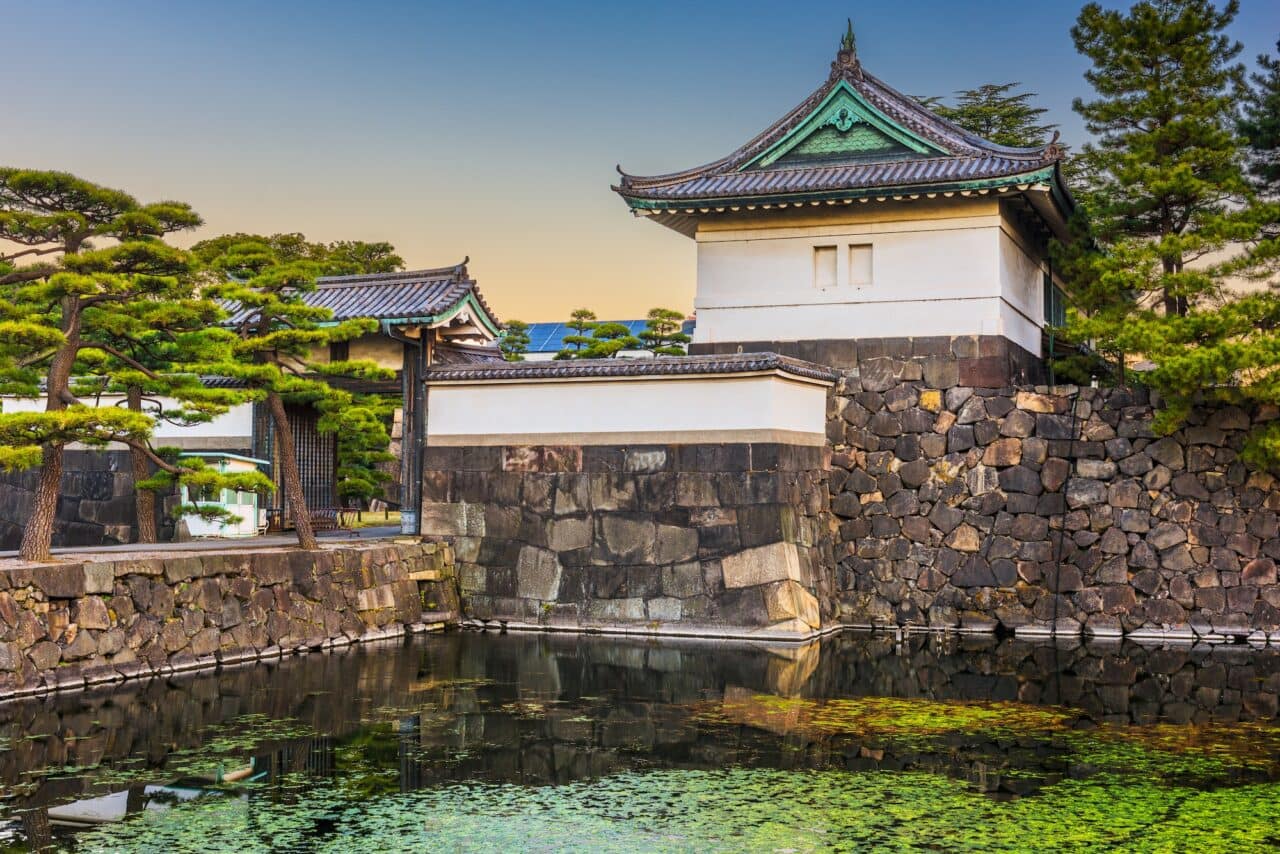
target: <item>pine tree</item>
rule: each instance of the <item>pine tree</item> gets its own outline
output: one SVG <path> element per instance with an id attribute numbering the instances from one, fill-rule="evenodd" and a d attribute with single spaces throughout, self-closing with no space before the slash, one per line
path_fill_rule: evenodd
<path id="1" fill-rule="evenodd" d="M 258 235 L 239 232 L 202 240 L 194 245 L 191 250 L 202 263 L 209 264 L 238 244 L 259 243 L 267 245 L 280 263 L 295 261 L 309 261 L 316 264 L 317 276 L 388 273 L 403 269 L 404 263 L 392 244 L 386 242 L 336 241 L 327 244 L 308 240 L 304 234 L 296 232 Z"/>
<path id="2" fill-rule="evenodd" d="M 138 370 L 121 359 L 110 335 L 126 335 L 130 312 L 167 309 L 185 311 L 194 298 L 190 280 L 177 272 L 187 263 L 179 253 L 158 239 L 167 233 L 199 225 L 200 219 L 187 205 L 167 201 L 143 206 L 125 192 L 103 187 L 65 173 L 0 167 L 0 240 L 18 247 L 0 252 L 0 323 L 10 336 L 0 349 L 0 390 L 12 394 L 47 397 L 45 412 L 0 414 L 0 461 L 8 469 L 41 467 L 32 515 L 23 535 L 20 553 L 27 560 L 48 560 L 61 482 L 64 447 L 75 441 L 97 446 L 117 440 L 147 458 L 170 478 L 211 480 L 198 462 L 177 464 L 150 447 L 153 418 L 142 412 L 84 405 L 77 393 L 85 383 L 73 380 L 79 368 L 96 365 L 111 369 L 96 384 L 111 383 L 110 373 Z M 263 484 L 250 478 L 237 478 L 235 484 L 256 489 Z M 94 242 L 105 239 L 117 245 L 95 250 Z"/>
<path id="3" fill-rule="evenodd" d="M 129 322 L 122 319 L 144 303 L 179 305 L 191 298 L 190 285 L 172 274 L 176 251 L 156 240 L 125 242 L 113 247 L 64 256 L 60 273 L 16 287 L 3 312 L 15 333 L 29 336 L 26 352 L 6 352 L 8 366 L 17 371 L 5 391 L 32 395 L 32 379 L 43 378 L 47 403 L 45 412 L 0 414 L 0 441 L 8 469 L 41 467 L 32 516 L 24 532 L 20 553 L 26 560 L 48 560 L 60 487 L 64 447 L 75 441 L 99 448 L 114 440 L 143 455 L 164 474 L 160 480 L 146 479 L 135 484 L 140 490 L 177 482 L 250 490 L 271 487 L 261 475 L 223 476 L 195 461 L 178 462 L 151 446 L 152 416 L 141 411 L 85 405 L 80 396 L 91 386 L 109 389 L 113 383 L 130 384 L 155 379 L 181 399 L 198 380 L 192 377 L 163 380 L 102 339 L 110 329 L 122 338 Z M 99 361 L 95 354 L 109 354 L 110 362 L 91 383 L 73 376 L 76 364 Z M 210 417 L 225 411 L 227 404 L 192 393 Z M 43 346 L 39 351 L 30 349 L 30 342 L 40 340 Z"/>
<path id="4" fill-rule="evenodd" d="M 1246 140 L 1250 150 L 1250 172 L 1259 193 L 1273 199 L 1280 196 L 1280 56 L 1272 57 L 1264 54 L 1256 57 L 1261 72 L 1251 75 L 1252 89 L 1244 104 L 1243 114 L 1238 123 L 1239 134 Z M 1280 53 L 1280 40 L 1276 47 Z"/>
<path id="5" fill-rule="evenodd" d="M 1261 203 L 1257 207 L 1261 236 L 1251 252 L 1247 271 L 1260 277 L 1273 272 L 1280 266 L 1280 57 L 1261 55 L 1256 58 L 1261 71 L 1251 76 L 1252 87 L 1238 125 L 1239 131 L 1248 144 L 1250 176 Z"/>
<path id="6" fill-rule="evenodd" d="M 93 344 L 79 352 L 74 374 L 87 386 L 96 385 L 98 391 L 123 394 L 129 411 L 145 412 L 155 419 L 183 426 L 209 422 L 231 406 L 248 400 L 239 390 L 207 387 L 199 377 L 187 371 L 184 365 L 215 357 L 228 342 L 217 325 L 224 312 L 214 301 L 195 296 L 190 256 L 153 243 L 149 273 L 182 279 L 179 298 L 150 298 L 121 303 L 110 312 L 90 311 L 85 314 L 85 338 Z M 139 485 L 153 480 L 152 460 L 144 448 L 130 448 L 139 543 L 157 542 L 156 491 Z M 163 475 L 157 482 L 168 485 Z"/>
<path id="7" fill-rule="evenodd" d="M 1244 70 L 1235 60 L 1241 48 L 1223 33 L 1239 9 L 1234 0 L 1218 10 L 1209 0 L 1143 0 L 1126 12 L 1105 10 L 1094 2 L 1084 7 L 1072 32 L 1077 48 L 1094 63 L 1085 76 L 1097 93 L 1093 100 L 1077 99 L 1074 106 L 1096 138 L 1078 156 L 1091 180 L 1080 192 L 1081 216 L 1074 225 L 1081 238 L 1054 251 L 1080 311 L 1068 322 L 1067 335 L 1078 342 L 1088 341 L 1118 364 L 1136 353 L 1155 366 L 1142 376 L 1166 404 L 1157 418 L 1157 429 L 1176 430 L 1196 402 L 1280 402 L 1273 371 L 1280 358 L 1280 303 L 1272 293 L 1240 295 L 1225 287 L 1229 275 L 1257 261 L 1250 253 L 1238 254 L 1259 232 L 1259 213 L 1245 170 L 1243 145 L 1236 133 L 1235 105 L 1244 94 Z M 1280 462 L 1280 429 L 1254 433 L 1247 453 L 1256 462 Z"/>
<path id="8" fill-rule="evenodd" d="M 273 424 L 278 444 L 282 483 L 300 546 L 308 550 L 318 547 L 302 487 L 292 428 L 285 408 L 291 404 L 314 406 L 330 418 L 321 425 L 333 430 L 337 413 L 356 408 L 353 395 L 326 383 L 325 376 L 340 376 L 359 379 L 391 379 L 394 373 L 367 361 L 311 362 L 311 352 L 376 331 L 378 321 L 362 317 L 330 324 L 330 310 L 306 305 L 303 297 L 316 289 L 317 265 L 309 260 L 280 261 L 270 245 L 254 240 L 231 245 L 209 265 L 213 273 L 208 292 L 235 307 L 228 329 L 237 339 L 227 360 L 202 366 L 206 373 L 236 379 L 262 396 Z"/>
<path id="9" fill-rule="evenodd" d="M 638 334 L 645 348 L 657 355 L 684 355 L 686 351 L 685 347 L 692 338 L 682 331 L 684 318 L 681 313 L 670 309 L 654 308 L 649 311 L 645 330 Z"/>
<path id="10" fill-rule="evenodd" d="M 578 358 L 592 359 L 614 358 L 620 351 L 639 349 L 642 343 L 639 338 L 632 336 L 627 325 L 616 322 L 597 323 L 593 328 L 590 343 L 579 353 Z"/>
<path id="11" fill-rule="evenodd" d="M 1023 84 L 1016 82 L 989 84 L 957 92 L 958 99 L 954 106 L 946 105 L 936 98 L 917 98 L 937 114 L 959 125 L 972 133 L 997 144 L 1015 147 L 1034 147 L 1046 145 L 1057 126 L 1053 124 L 1040 124 L 1041 118 L 1049 110 L 1031 104 L 1037 94 L 1033 92 L 1013 92 Z"/>
<path id="12" fill-rule="evenodd" d="M 574 334 L 565 336 L 561 341 L 565 346 L 556 354 L 555 359 L 570 359 L 582 357 L 593 342 L 593 337 L 589 334 L 598 325 L 596 313 L 582 307 L 572 312 L 570 321 L 565 325 L 574 330 Z"/>
<path id="13" fill-rule="evenodd" d="M 516 320 L 509 320 L 504 324 L 502 334 L 499 340 L 499 347 L 505 361 L 523 361 L 531 340 L 529 333 L 529 324 Z"/>
<path id="14" fill-rule="evenodd" d="M 337 471 L 337 493 L 345 504 L 365 508 L 370 500 L 382 494 L 382 485 L 391 479 L 385 464 L 396 461 L 396 457 L 387 451 L 390 441 L 387 425 L 399 401 L 378 395 L 355 395 L 348 400 L 342 395 L 331 394 L 320 405 L 322 416 L 317 426 L 320 432 L 334 432 L 336 436 L 338 462 Z"/>

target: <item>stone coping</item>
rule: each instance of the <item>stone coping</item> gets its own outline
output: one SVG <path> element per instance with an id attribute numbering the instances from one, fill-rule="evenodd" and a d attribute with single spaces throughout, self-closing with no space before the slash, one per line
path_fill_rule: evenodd
<path id="1" fill-rule="evenodd" d="M 779 373 L 803 379 L 834 384 L 841 374 L 833 368 L 770 352 L 715 355 L 660 357 L 650 359 L 626 358 L 587 360 L 558 360 L 535 362 L 507 362 L 435 366 L 425 372 L 427 384 L 437 383 L 515 380 L 546 380 L 630 377 L 656 377 L 770 373 Z"/>

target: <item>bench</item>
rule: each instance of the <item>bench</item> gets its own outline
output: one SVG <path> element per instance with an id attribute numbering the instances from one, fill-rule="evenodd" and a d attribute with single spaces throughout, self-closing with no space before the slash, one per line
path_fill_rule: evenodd
<path id="1" fill-rule="evenodd" d="M 342 510 L 338 508 L 316 508 L 311 511 L 310 518 L 313 531 L 324 531 L 337 530 L 341 527 L 342 519 Z"/>

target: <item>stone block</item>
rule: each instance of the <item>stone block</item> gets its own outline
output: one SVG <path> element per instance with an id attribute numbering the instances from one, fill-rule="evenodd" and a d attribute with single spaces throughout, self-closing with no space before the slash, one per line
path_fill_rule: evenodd
<path id="1" fill-rule="evenodd" d="M 654 560 L 656 529 L 650 516 L 639 514 L 608 514 L 599 520 L 600 533 L 595 546 L 601 550 L 601 557 L 615 564 L 635 564 L 650 563 Z"/>
<path id="2" fill-rule="evenodd" d="M 731 589 L 748 587 L 788 579 L 801 581 L 800 559 L 797 546 L 793 543 L 779 542 L 740 551 L 726 556 L 721 561 L 722 570 L 725 587 Z"/>
<path id="3" fill-rule="evenodd" d="M 977 530 L 967 524 L 961 524 L 952 531 L 943 541 L 944 545 L 957 551 L 972 553 L 977 552 L 981 546 L 981 537 Z"/>
<path id="4" fill-rule="evenodd" d="M 1087 458 L 1083 458 L 1076 461 L 1076 472 L 1080 477 L 1101 480 L 1109 480 L 1116 475 L 1117 468 L 1115 463 L 1110 461 Z"/>
<path id="5" fill-rule="evenodd" d="M 1018 391 L 1014 398 L 1014 403 L 1017 409 L 1033 413 L 1046 414 L 1061 412 L 1065 410 L 1065 402 L 1060 398 L 1027 391 Z"/>
<path id="6" fill-rule="evenodd" d="M 533 546 L 524 546 L 520 551 L 517 563 L 517 594 L 520 598 L 553 601 L 558 597 L 562 568 L 559 560 L 554 552 Z"/>
<path id="7" fill-rule="evenodd" d="M 931 389 L 942 390 L 954 387 L 959 384 L 959 364 L 957 360 L 945 357 L 932 357 L 925 360 L 923 367 L 923 376 L 925 384 Z"/>
<path id="8" fill-rule="evenodd" d="M 111 563 L 98 562 L 84 564 L 85 582 L 85 594 L 111 594 L 114 589 L 115 570 Z"/>
<path id="9" fill-rule="evenodd" d="M 548 523 L 549 527 L 547 542 L 550 549 L 557 552 L 563 552 L 586 548 L 592 544 L 592 523 L 589 517 L 568 517 L 553 519 Z"/>
<path id="10" fill-rule="evenodd" d="M 816 598 L 795 581 L 788 580 L 771 584 L 764 588 L 764 601 L 769 623 L 775 623 L 798 619 L 811 629 L 820 627 L 820 618 L 818 602 Z"/>
<path id="11" fill-rule="evenodd" d="M 464 505 L 460 503 L 423 503 L 420 516 L 421 531 L 424 535 L 439 536 L 459 536 L 467 534 L 467 529 Z"/>
<path id="12" fill-rule="evenodd" d="M 705 585 L 702 567 L 699 563 L 691 561 L 662 568 L 662 592 L 665 597 L 685 598 L 700 595 L 705 591 Z"/>
<path id="13" fill-rule="evenodd" d="M 677 598 L 660 597 L 652 599 L 647 602 L 647 613 L 650 620 L 662 622 L 676 622 L 682 620 L 682 601 Z"/>
<path id="14" fill-rule="evenodd" d="M 1105 503 L 1107 496 L 1107 486 L 1100 481 L 1086 478 L 1071 478 L 1066 485 L 1066 504 L 1073 509 L 1088 507 Z"/>
<path id="15" fill-rule="evenodd" d="M 655 559 L 659 564 L 679 563 L 696 559 L 698 548 L 698 535 L 696 529 L 685 526 L 657 525 Z"/>
<path id="16" fill-rule="evenodd" d="M 653 473 L 666 470 L 668 462 L 668 451 L 664 448 L 654 448 L 650 449 L 634 449 L 626 451 L 624 459 L 624 467 L 626 471 L 637 473 Z"/>
<path id="17" fill-rule="evenodd" d="M 85 594 L 85 573 L 82 564 L 61 564 L 35 567 L 32 571 L 32 583 L 50 599 L 72 599 L 79 598 Z"/>
<path id="18" fill-rule="evenodd" d="M 97 596 L 87 596 L 77 602 L 73 610 L 74 614 L 73 619 L 81 629 L 102 630 L 108 629 L 111 624 L 110 614 L 104 600 Z"/>
<path id="19" fill-rule="evenodd" d="M 605 622 L 626 621 L 642 621 L 646 619 L 646 604 L 643 598 L 622 598 L 620 599 L 598 599 L 585 603 L 584 614 L 589 619 Z"/>
<path id="20" fill-rule="evenodd" d="M 1269 558 L 1256 558 L 1245 565 L 1241 577 L 1243 584 L 1257 586 L 1273 585 L 1277 583 L 1277 569 L 1275 561 Z"/>

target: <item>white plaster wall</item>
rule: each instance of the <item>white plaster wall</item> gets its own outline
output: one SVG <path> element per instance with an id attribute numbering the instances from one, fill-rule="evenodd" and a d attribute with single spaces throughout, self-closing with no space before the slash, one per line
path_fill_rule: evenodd
<path id="1" fill-rule="evenodd" d="M 448 445 L 481 444 L 610 444 L 618 442 L 658 442 L 785 441 L 822 444 L 825 434 L 826 386 L 770 374 L 740 377 L 727 376 L 638 378 L 562 381 L 547 380 L 433 385 L 429 387 L 427 444 Z"/>
<path id="2" fill-rule="evenodd" d="M 247 403 L 232 407 L 224 414 L 206 423 L 182 426 L 163 421 L 157 423 L 153 436 L 156 445 L 177 444 L 184 441 L 233 438 L 243 440 L 243 444 L 236 447 L 247 447 L 252 437 L 252 404 Z M 44 411 L 46 407 L 46 398 L 21 398 L 5 397 L 0 406 L 5 413 L 18 412 Z M 99 407 L 124 407 L 124 397 L 117 395 L 104 395 L 98 401 Z M 171 408 L 177 405 L 173 400 L 161 398 L 163 407 Z"/>
<path id="3" fill-rule="evenodd" d="M 1040 329 L 1043 325 L 1043 267 L 1008 231 L 1001 231 L 999 237 L 1000 263 L 1000 285 L 1005 304 L 1002 311 L 1004 329 L 1002 334 L 1034 353 L 1040 352 Z"/>
<path id="4" fill-rule="evenodd" d="M 936 208 L 922 212 L 920 219 L 874 219 L 874 211 L 866 211 L 860 221 L 788 225 L 782 217 L 772 226 L 721 227 L 699 230 L 695 341 L 700 344 L 733 341 L 838 339 L 946 335 L 1003 335 L 1037 353 L 1040 316 L 1039 267 L 1007 233 L 997 207 L 983 209 L 970 207 L 953 217 Z M 838 285 L 823 290 L 814 286 L 814 247 L 837 246 Z M 872 283 L 863 287 L 849 283 L 849 245 L 872 245 Z"/>

